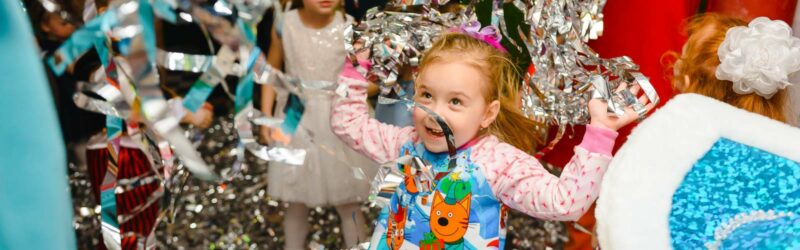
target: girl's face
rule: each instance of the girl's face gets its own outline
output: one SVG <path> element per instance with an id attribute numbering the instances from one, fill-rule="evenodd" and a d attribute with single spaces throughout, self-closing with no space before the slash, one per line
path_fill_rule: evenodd
<path id="1" fill-rule="evenodd" d="M 484 88 L 490 84 L 485 76 L 472 66 L 461 62 L 442 62 L 429 65 L 421 72 L 417 81 L 415 101 L 442 116 L 454 134 L 456 147 L 460 147 L 475 137 L 481 129 L 489 127 L 496 117 L 500 108 L 500 104 L 497 100 L 487 103 L 484 97 Z M 442 130 L 434 118 L 421 109 L 416 108 L 413 113 L 414 125 L 426 149 L 434 153 L 447 152 L 447 144 Z"/>
<path id="2" fill-rule="evenodd" d="M 303 8 L 309 10 L 314 13 L 322 15 L 329 15 L 334 14 L 337 6 L 341 3 L 340 0 L 303 0 Z"/>
<path id="3" fill-rule="evenodd" d="M 69 38 L 76 28 L 74 25 L 68 22 L 61 18 L 58 14 L 52 13 L 47 13 L 45 20 L 41 23 L 41 27 L 42 31 L 50 35 L 59 41 L 63 41 Z"/>

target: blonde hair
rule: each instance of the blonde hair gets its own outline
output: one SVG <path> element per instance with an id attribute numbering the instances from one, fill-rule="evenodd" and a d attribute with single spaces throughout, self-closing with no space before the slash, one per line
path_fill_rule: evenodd
<path id="1" fill-rule="evenodd" d="M 529 153 L 533 153 L 543 142 L 538 132 L 542 125 L 524 116 L 517 105 L 519 99 L 520 81 L 517 74 L 517 69 L 513 62 L 505 54 L 488 44 L 463 33 L 447 33 L 440 37 L 425 54 L 420 64 L 420 72 L 424 72 L 425 67 L 435 63 L 458 61 L 463 62 L 476 68 L 485 76 L 489 83 L 484 88 L 484 97 L 487 104 L 497 99 L 500 103 L 500 110 L 495 120 L 486 131 L 481 131 L 481 136 L 488 134 L 495 135 L 500 140 Z"/>
<path id="2" fill-rule="evenodd" d="M 738 18 L 709 13 L 695 16 L 688 22 L 686 30 L 688 38 L 682 55 L 678 57 L 680 64 L 673 64 L 675 76 L 672 80 L 674 88 L 680 92 L 701 94 L 727 103 L 733 106 L 766 116 L 775 120 L 786 122 L 784 110 L 784 105 L 787 97 L 786 90 L 781 90 L 769 99 L 753 93 L 743 95 L 734 92 L 731 81 L 717 79 L 715 72 L 720 63 L 717 50 L 725 38 L 728 29 L 738 26 L 746 26 L 747 22 Z M 684 81 L 687 76 L 689 81 Z"/>

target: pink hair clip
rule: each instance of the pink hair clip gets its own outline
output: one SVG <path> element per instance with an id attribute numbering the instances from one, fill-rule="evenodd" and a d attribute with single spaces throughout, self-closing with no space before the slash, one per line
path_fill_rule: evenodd
<path id="1" fill-rule="evenodd" d="M 471 21 L 461 25 L 457 27 L 451 28 L 450 31 L 457 32 L 469 35 L 474 38 L 483 41 L 493 47 L 499 50 L 504 53 L 508 52 L 500 43 L 502 36 L 496 27 L 491 25 L 481 28 L 479 21 Z"/>

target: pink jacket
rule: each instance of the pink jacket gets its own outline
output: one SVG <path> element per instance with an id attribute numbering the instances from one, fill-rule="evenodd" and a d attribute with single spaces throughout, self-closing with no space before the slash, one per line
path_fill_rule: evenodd
<path id="1" fill-rule="evenodd" d="M 493 192 L 505 205 L 537 218 L 553 220 L 576 220 L 582 216 L 598 196 L 600 183 L 611 158 L 611 153 L 617 133 L 613 131 L 588 125 L 583 142 L 574 149 L 575 154 L 563 170 L 560 178 L 551 174 L 533 157 L 491 135 L 480 139 L 471 149 L 471 160 L 479 165 Z M 335 100 L 332 108 L 331 125 L 334 133 L 352 148 L 381 163 L 392 161 L 400 156 L 400 147 L 409 141 L 418 142 L 419 138 L 414 127 L 402 128 L 382 123 L 369 117 L 366 96 L 367 81 L 350 67 L 346 66 L 338 82 L 348 86 L 348 96 Z"/>

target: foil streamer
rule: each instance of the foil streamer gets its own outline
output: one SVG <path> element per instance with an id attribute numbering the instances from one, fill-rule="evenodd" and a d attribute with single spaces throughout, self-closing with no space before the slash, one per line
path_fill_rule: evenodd
<path id="1" fill-rule="evenodd" d="M 462 23 L 470 21 L 463 9 L 452 13 L 442 13 L 436 8 L 426 5 L 414 5 L 409 10 L 405 7 L 395 8 L 406 12 L 392 11 L 380 11 L 376 8 L 370 9 L 367 13 L 364 21 L 345 30 L 345 46 L 351 60 L 358 70 L 370 80 L 379 84 L 382 93 L 387 94 L 393 89 L 399 93 L 397 81 L 403 67 L 409 67 L 413 70 L 418 66 L 422 52 L 431 47 L 434 39 L 451 27 L 455 27 Z M 365 50 L 371 50 L 371 68 L 368 72 L 355 61 L 355 54 Z M 363 44 L 360 49 L 356 50 L 354 44 Z"/>
<path id="2" fill-rule="evenodd" d="M 587 124 L 589 119 L 588 102 L 592 97 L 603 99 L 609 103 L 609 114 L 619 116 L 623 115 L 626 107 L 632 107 L 643 120 L 647 110 L 629 90 L 638 84 L 652 103 L 658 103 L 659 99 L 648 79 L 638 71 L 638 66 L 626 57 L 602 59 L 584 43 L 599 37 L 603 30 L 602 11 L 605 1 L 595 0 L 559 0 L 551 1 L 529 0 L 516 0 L 509 3 L 521 10 L 531 29 L 527 34 L 521 30 L 511 31 L 507 29 L 503 9 L 503 1 L 492 2 L 491 24 L 497 27 L 507 38 L 512 31 L 520 34 L 537 70 L 525 80 L 526 84 L 523 90 L 523 110 L 527 116 L 546 124 L 560 126 Z M 400 86 L 395 83 L 403 67 L 416 67 L 424 50 L 430 47 L 432 41 L 448 28 L 476 19 L 472 13 L 472 4 L 464 11 L 443 14 L 431 2 L 420 2 L 424 5 L 413 6 L 407 1 L 395 1 L 385 10 L 373 9 L 367 12 L 365 21 L 346 30 L 346 48 L 354 65 L 367 79 L 379 84 L 382 94 L 387 94 Z M 355 54 L 364 50 L 371 50 L 372 69 L 368 72 L 355 61 Z M 507 39 L 515 47 L 522 49 L 513 39 Z M 624 83 L 627 90 L 620 90 L 619 86 Z M 356 50 L 356 44 L 361 44 L 362 48 Z"/>
<path id="3" fill-rule="evenodd" d="M 235 120 L 235 125 L 237 129 L 240 141 L 239 156 L 239 160 L 243 160 L 244 148 L 262 160 L 274 162 L 281 162 L 292 165 L 301 165 L 305 162 L 306 150 L 302 149 L 293 149 L 281 147 L 270 147 L 258 144 L 252 133 L 251 121 L 256 120 L 266 120 L 267 118 L 262 115 L 249 104 L 245 109 L 237 114 Z M 258 125 L 266 125 L 275 128 L 281 127 L 282 121 L 269 120 L 269 122 L 262 123 Z"/>
<path id="4" fill-rule="evenodd" d="M 77 107 L 109 116 L 121 118 L 127 118 L 130 114 L 130 107 L 124 98 L 123 93 L 118 86 L 108 82 L 113 80 L 107 79 L 104 69 L 99 69 L 93 74 L 90 82 L 78 82 L 77 85 L 78 92 L 73 95 L 73 101 Z M 85 94 L 85 92 L 92 93 L 103 98 L 98 99 Z"/>
<path id="5" fill-rule="evenodd" d="M 248 31 L 243 22 L 236 22 L 236 26 L 216 15 L 231 7 L 223 2 L 209 9 L 195 5 L 181 6 L 194 15 L 192 19 L 206 26 L 215 38 L 224 44 L 217 56 L 193 55 L 161 51 L 157 51 L 155 61 L 160 65 L 170 70 L 179 70 L 205 73 L 199 80 L 201 84 L 196 84 L 184 100 L 188 107 L 194 107 L 203 102 L 213 88 L 227 75 L 242 76 L 247 72 L 234 70 L 235 50 L 246 51 L 252 46 L 254 38 Z M 141 62 L 141 50 L 148 51 L 147 42 L 142 43 L 132 42 L 128 48 L 128 54 L 139 53 L 134 59 L 139 61 L 130 63 L 132 66 L 128 75 L 137 87 L 148 86 L 138 93 L 143 106 L 144 117 L 151 118 L 152 127 L 175 148 L 175 153 L 191 169 L 198 172 L 200 178 L 215 179 L 211 172 L 204 170 L 202 161 L 197 160 L 187 142 L 179 137 L 181 131 L 176 127 L 178 118 L 163 116 L 165 105 L 157 96 L 161 92 L 149 86 L 158 78 L 150 64 Z M 127 1 L 119 4 L 120 19 L 121 27 L 115 27 L 117 37 L 142 40 L 141 34 L 147 33 L 147 25 L 135 25 L 139 19 L 147 19 L 145 15 L 132 15 L 142 11 L 141 2 Z M 309 81 L 301 81 L 296 78 L 285 75 L 267 65 L 261 55 L 261 67 L 256 70 L 256 82 L 261 83 L 264 75 L 273 75 L 280 79 L 282 84 L 275 87 L 287 89 L 294 93 L 300 94 L 307 89 L 325 89 L 333 91 L 337 85 L 331 82 Z M 302 151 L 277 148 L 269 150 L 256 144 L 251 140 L 252 132 L 243 132 L 242 135 L 251 135 L 250 137 L 244 136 L 241 151 L 247 149 L 269 160 L 276 160 L 298 164 L 302 163 L 304 155 Z M 272 2 L 264 1 L 238 1 L 233 3 L 240 7 L 267 8 Z M 253 21 L 260 19 L 260 15 L 250 15 L 248 20 Z M 255 13 L 257 9 L 244 9 L 240 14 L 248 12 Z M 245 57 L 250 57 L 249 53 L 242 53 L 240 60 Z M 178 4 L 167 2 L 171 7 Z M 248 50 L 256 53 L 260 50 Z M 93 111 L 101 111 L 99 107 Z M 242 129 L 250 127 L 242 125 Z"/>
<path id="6" fill-rule="evenodd" d="M 197 161 L 196 152 L 183 136 L 177 125 L 178 118 L 172 117 L 166 111 L 167 105 L 158 86 L 158 77 L 153 67 L 155 59 L 152 11 L 145 1 L 120 1 L 112 3 L 108 11 L 91 21 L 67 41 L 49 61 L 50 65 L 56 73 L 61 73 L 64 68 L 87 49 L 93 46 L 97 49 L 104 66 L 110 74 L 125 76 L 120 79 L 110 75 L 104 82 L 102 74 L 96 74 L 92 82 L 82 84 L 74 98 L 78 106 L 114 117 L 127 119 L 134 118 L 133 122 L 127 122 L 129 138 L 143 150 L 145 156 L 151 163 L 153 175 L 118 180 L 112 196 L 132 191 L 137 187 L 154 183 L 162 184 L 164 180 L 156 166 L 171 166 L 171 150 L 164 140 L 169 141 L 188 168 L 199 178 L 210 180 L 215 179 L 214 174 L 201 162 Z M 158 185 L 157 190 L 126 212 L 117 215 L 116 222 L 125 223 L 153 205 L 161 201 L 164 194 L 164 186 Z M 112 245 L 118 245 L 120 237 L 135 236 L 140 240 L 139 245 L 146 248 L 154 242 L 145 235 L 120 235 L 116 228 L 110 224 L 103 227 L 103 235 L 110 237 L 106 242 Z M 121 41 L 119 48 L 124 56 L 118 59 L 125 62 L 117 68 L 108 57 L 109 51 L 105 44 L 107 34 Z M 145 137 L 138 133 L 139 124 L 135 121 L 143 122 L 150 128 L 155 129 L 160 146 L 155 154 L 149 150 L 157 147 L 150 147 Z M 104 99 L 95 99 L 81 92 L 92 92 Z M 169 171 L 165 169 L 165 176 L 170 175 Z M 117 69 L 121 74 L 114 74 Z M 136 109 L 129 107 L 142 107 Z"/>
<path id="7" fill-rule="evenodd" d="M 526 115 L 544 123 L 561 127 L 588 123 L 589 115 L 587 104 L 590 98 L 597 98 L 607 101 L 610 115 L 622 116 L 626 107 L 632 107 L 642 120 L 647 111 L 629 89 L 639 85 L 652 104 L 659 103 L 659 98 L 652 85 L 646 77 L 638 72 L 639 68 L 629 57 L 621 57 L 606 59 L 600 57 L 585 44 L 591 39 L 595 39 L 601 35 L 603 30 L 602 9 L 606 2 L 602 0 L 558 0 L 550 1 L 528 0 L 515 0 L 512 4 L 523 11 L 526 23 L 531 27 L 528 34 L 518 30 L 532 59 L 535 71 L 526 81 L 526 85 L 523 91 L 523 110 Z"/>
<path id="8" fill-rule="evenodd" d="M 122 52 L 130 66 L 130 70 L 127 75 L 135 86 L 138 99 L 141 103 L 142 121 L 151 128 L 172 146 L 175 154 L 192 173 L 198 178 L 211 181 L 217 180 L 217 175 L 212 172 L 202 160 L 187 138 L 183 137 L 183 131 L 178 125 L 178 119 L 169 115 L 167 102 L 159 86 L 158 75 L 155 66 L 156 56 L 152 9 L 147 1 L 123 1 L 115 3 L 120 5 L 113 4 L 108 8 L 119 10 L 117 15 L 121 22 L 112 30 L 123 30 L 127 32 L 111 32 L 124 39 L 130 39 L 129 46 L 123 46 Z"/>
<path id="9" fill-rule="evenodd" d="M 247 25 L 254 22 L 237 21 L 235 26 L 205 9 L 194 6 L 190 8 L 196 21 L 207 26 L 215 39 L 224 44 L 223 48 L 229 48 L 240 51 L 239 62 L 251 62 L 250 58 L 256 60 L 252 66 L 238 67 L 246 70 L 228 70 L 211 75 L 216 77 L 208 79 L 207 83 L 221 81 L 225 75 L 243 76 L 247 79 L 252 71 L 253 82 L 261 84 L 271 84 L 280 89 L 286 90 L 304 98 L 303 92 L 309 89 L 330 91 L 334 93 L 338 84 L 333 82 L 315 81 L 302 81 L 295 77 L 289 76 L 274 68 L 268 64 L 258 48 L 254 46 L 255 38 Z M 306 152 L 302 149 L 292 149 L 281 147 L 269 147 L 258 144 L 254 138 L 251 124 L 246 118 L 260 113 L 255 112 L 249 104 L 250 99 L 242 99 L 237 93 L 236 106 L 246 107 L 238 111 L 236 126 L 239 131 L 240 142 L 237 153 L 236 172 L 242 169 L 243 153 L 246 149 L 263 160 L 282 162 L 292 165 L 301 165 L 304 161 Z M 164 52 L 165 56 L 159 61 L 161 65 L 171 70 L 200 69 L 204 67 L 202 63 L 210 60 L 214 62 L 228 61 L 231 66 L 233 57 L 226 60 L 219 60 L 222 50 L 215 56 L 187 55 L 180 53 Z M 188 98 L 194 96 L 191 90 L 186 99 L 186 103 L 201 103 L 207 96 L 216 84 L 201 84 L 193 86 L 194 92 L 199 93 L 196 98 Z M 225 14 L 230 6 L 217 2 L 211 10 Z M 265 1 L 254 1 L 253 7 L 260 8 L 272 4 Z M 239 7 L 248 6 L 246 2 L 234 2 Z M 247 14 L 251 21 L 260 18 L 251 14 Z M 252 9 L 242 9 L 246 12 L 257 11 Z M 205 75 L 216 71 L 206 71 Z M 240 11 L 238 16 L 244 15 Z M 194 107 L 198 105 L 186 105 Z"/>
<path id="10" fill-rule="evenodd" d="M 236 6 L 238 17 L 246 23 L 250 25 L 256 25 L 261 19 L 266 10 L 272 7 L 278 5 L 272 0 L 229 0 L 235 6 Z"/>
<path id="11" fill-rule="evenodd" d="M 300 97 L 300 98 L 304 98 L 304 93 L 309 90 L 320 91 L 325 91 L 329 93 L 341 96 L 347 95 L 346 94 L 338 83 L 334 82 L 314 80 L 301 80 L 298 78 L 284 73 L 280 70 L 273 67 L 267 63 L 265 57 L 262 55 L 258 57 L 253 68 L 254 78 L 254 82 L 258 84 L 269 84 L 276 88 L 287 91 Z"/>
<path id="12" fill-rule="evenodd" d="M 162 50 L 158 50 L 157 57 L 158 57 L 157 61 L 158 65 L 172 71 L 185 71 L 197 73 L 204 72 L 210 68 L 215 56 L 203 55 L 196 55 L 164 51 Z"/>
<path id="13" fill-rule="evenodd" d="M 103 100 L 100 100 L 89 96 L 83 93 L 78 92 L 73 96 L 73 100 L 76 106 L 82 109 L 106 115 L 118 117 L 126 117 L 130 114 L 128 112 L 117 110 L 114 106 Z"/>
<path id="14" fill-rule="evenodd" d="M 236 58 L 235 52 L 229 46 L 222 46 L 215 57 L 212 57 L 212 63 L 192 86 L 191 88 L 184 98 L 184 106 L 188 109 L 193 112 L 197 111 L 203 104 L 216 86 L 224 81 L 225 76 L 230 75 L 233 69 Z M 173 57 L 180 55 L 180 53 L 172 53 Z M 184 64 L 191 64 L 192 62 L 183 61 Z M 197 58 L 196 56 L 188 58 Z"/>
<path id="15" fill-rule="evenodd" d="M 392 196 L 396 191 L 399 186 L 403 184 L 405 177 L 411 177 L 413 182 L 420 188 L 420 191 L 428 192 L 432 189 L 431 184 L 434 183 L 435 177 L 432 171 L 432 167 L 421 159 L 417 157 L 402 156 L 396 160 L 380 166 L 379 170 L 372 182 L 372 188 L 370 191 L 369 199 L 373 206 L 383 207 L 389 204 Z M 403 165 L 403 171 L 398 167 Z M 406 168 L 408 172 L 405 172 Z"/>
<path id="16" fill-rule="evenodd" d="M 338 84 L 334 82 L 318 81 L 304 81 L 273 68 L 268 64 L 258 48 L 254 46 L 255 38 L 246 22 L 237 19 L 235 26 L 226 25 L 225 21 L 215 16 L 203 16 L 193 19 L 206 25 L 212 33 L 217 33 L 214 38 L 240 53 L 239 62 L 248 62 L 246 67 L 241 64 L 234 68 L 245 70 L 231 70 L 228 75 L 243 76 L 241 83 L 252 78 L 253 82 L 261 84 L 271 84 L 276 88 L 296 94 L 303 99 L 306 91 L 312 90 L 316 92 L 320 91 L 343 95 L 344 93 Z M 245 168 L 243 164 L 243 153 L 247 151 L 263 160 L 288 163 L 290 165 L 299 165 L 303 163 L 306 153 L 304 149 L 292 149 L 277 145 L 269 147 L 258 144 L 253 137 L 252 126 L 246 117 L 252 120 L 263 120 L 263 116 L 251 107 L 248 95 L 239 93 L 241 89 L 237 87 L 237 97 L 235 101 L 237 107 L 236 126 L 239 132 L 240 143 L 237 147 L 236 155 L 238 160 L 234 164 L 233 172 L 238 172 Z M 329 153 L 332 160 L 347 161 L 342 155 L 334 153 L 335 149 L 321 145 L 320 149 Z M 353 173 L 356 178 L 367 179 L 359 168 L 353 168 Z M 215 5 L 213 9 L 223 12 L 228 6 L 219 6 Z M 192 8 L 193 14 L 203 13 L 206 9 Z M 278 126 L 280 123 L 273 120 L 269 127 Z M 216 60 L 216 57 L 208 57 L 212 60 Z M 173 52 L 173 56 L 178 54 Z"/>

